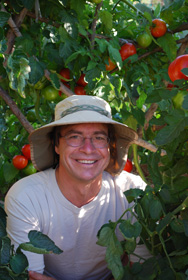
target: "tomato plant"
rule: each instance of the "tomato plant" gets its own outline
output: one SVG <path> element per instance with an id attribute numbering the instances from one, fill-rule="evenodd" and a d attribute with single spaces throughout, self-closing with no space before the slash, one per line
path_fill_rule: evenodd
<path id="1" fill-rule="evenodd" d="M 26 167 L 28 163 L 28 160 L 25 156 L 21 155 L 15 155 L 12 160 L 13 164 L 15 168 L 20 170 Z"/>
<path id="2" fill-rule="evenodd" d="M 85 75 L 86 74 L 82 73 L 77 82 L 77 84 L 84 87 L 88 84 L 85 80 Z"/>
<path id="3" fill-rule="evenodd" d="M 25 157 L 29 160 L 31 160 L 31 155 L 30 144 L 25 144 L 22 148 L 22 152 Z"/>
<path id="4" fill-rule="evenodd" d="M 63 82 L 67 82 L 67 80 L 70 80 L 70 70 L 68 68 L 65 68 L 61 69 L 61 70 L 59 74 L 64 78 L 60 80 Z"/>
<path id="5" fill-rule="evenodd" d="M 152 37 L 148 34 L 145 32 L 146 33 L 142 33 L 138 35 L 136 39 L 138 44 L 140 44 L 138 45 L 144 48 L 148 47 L 151 43 L 152 41 Z"/>
<path id="6" fill-rule="evenodd" d="M 31 162 L 29 163 L 28 163 L 26 167 L 22 170 L 24 174 L 28 176 L 29 175 L 36 173 L 37 171 L 34 166 L 32 162 Z"/>
<path id="7" fill-rule="evenodd" d="M 112 61 L 109 56 L 108 60 L 108 64 L 105 65 L 107 71 L 111 71 L 116 68 L 116 64 L 113 62 Z"/>
<path id="8" fill-rule="evenodd" d="M 184 55 L 178 56 L 175 60 L 171 62 L 168 68 L 168 74 L 172 82 L 174 82 L 176 80 L 185 79 L 183 80 L 188 80 L 188 76 L 187 76 L 181 72 L 182 69 L 187 68 L 188 68 L 188 54 L 186 54 Z"/>
<path id="9" fill-rule="evenodd" d="M 122 60 L 123 61 L 128 58 L 128 57 L 133 55 L 137 53 L 136 47 L 131 43 L 127 43 L 123 45 L 122 44 L 120 51 L 119 50 Z"/>
<path id="10" fill-rule="evenodd" d="M 86 91 L 83 86 L 76 86 L 74 90 L 77 95 L 86 95 Z"/>
<path id="11" fill-rule="evenodd" d="M 130 173 L 132 171 L 133 167 L 132 161 L 129 159 L 128 158 L 124 167 L 124 170 Z"/>
<path id="12" fill-rule="evenodd" d="M 58 90 L 57 90 L 51 85 L 47 86 L 47 87 L 42 89 L 42 94 L 46 100 L 51 101 L 53 101 L 57 99 L 58 95 L 59 95 Z"/>
<path id="13" fill-rule="evenodd" d="M 150 27 L 151 33 L 153 36 L 154 37 L 159 38 L 157 37 L 162 37 L 166 32 L 167 31 L 167 27 L 165 21 L 164 21 L 161 19 L 153 19 L 152 22 L 152 26 Z"/>

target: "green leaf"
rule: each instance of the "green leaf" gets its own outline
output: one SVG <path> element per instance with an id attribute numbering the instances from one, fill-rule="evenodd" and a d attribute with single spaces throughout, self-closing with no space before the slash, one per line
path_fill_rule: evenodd
<path id="1" fill-rule="evenodd" d="M 19 247 L 24 250 L 34 252 L 40 254 L 51 254 L 49 253 L 59 254 L 63 252 L 60 248 L 58 248 L 55 244 L 47 235 L 43 234 L 42 233 L 35 230 L 33 230 L 29 232 L 28 237 L 30 241 L 31 242 L 21 243 Z"/>
<path id="2" fill-rule="evenodd" d="M 131 254 L 135 251 L 136 247 L 136 240 L 126 240 L 125 244 L 124 245 L 124 250 L 125 250 L 127 254 Z"/>
<path id="3" fill-rule="evenodd" d="M 176 58 L 177 54 L 177 45 L 175 39 L 172 34 L 168 33 L 164 34 L 166 35 L 160 37 L 157 41 L 159 44 L 163 49 L 166 53 L 170 61 L 172 61 Z M 169 47 L 170 45 L 170 49 Z"/>
<path id="4" fill-rule="evenodd" d="M 140 189 L 136 189 L 137 188 L 133 189 L 130 189 L 124 192 L 124 194 L 126 197 L 129 203 L 130 203 L 137 198 L 141 196 L 143 196 L 144 192 L 144 191 Z"/>
<path id="5" fill-rule="evenodd" d="M 9 263 L 10 257 L 11 246 L 11 242 L 9 238 L 6 236 L 2 238 L 1 241 L 0 257 L 0 263 L 1 265 L 5 265 Z"/>
<path id="6" fill-rule="evenodd" d="M 50 73 L 50 79 L 53 86 L 58 90 L 60 87 L 60 82 L 58 77 L 56 73 Z"/>
<path id="7" fill-rule="evenodd" d="M 10 18 L 10 14 L 6 12 L 0 11 L 0 27 L 2 27 L 6 24 L 7 24 L 8 19 Z"/>
<path id="8" fill-rule="evenodd" d="M 109 224 L 104 224 L 99 231 L 97 235 L 98 239 L 97 243 L 98 245 L 107 247 L 110 244 L 110 240 L 114 233 L 114 226 L 113 228 L 114 223 L 110 222 Z"/>
<path id="9" fill-rule="evenodd" d="M 116 62 L 118 67 L 121 68 L 123 64 L 122 61 L 120 53 L 118 49 L 113 47 L 110 43 L 108 46 L 108 48 L 109 54 L 113 61 L 114 60 Z"/>
<path id="10" fill-rule="evenodd" d="M 132 225 L 130 220 L 125 220 L 120 224 L 119 228 L 121 232 L 126 240 L 131 240 L 132 242 L 133 238 L 137 238 L 140 234 L 142 229 L 142 227 L 138 221 L 133 224 Z"/>
<path id="11" fill-rule="evenodd" d="M 185 220 L 182 221 L 184 226 L 185 235 L 188 237 L 188 220 L 183 219 Z"/>
<path id="12" fill-rule="evenodd" d="M 22 4 L 25 5 L 23 6 L 29 10 L 33 8 L 35 1 L 36 0 L 22 0 Z"/>
<path id="13" fill-rule="evenodd" d="M 170 226 L 172 229 L 174 231 L 178 233 L 183 233 L 184 231 L 184 226 L 182 220 L 181 220 L 177 218 L 173 220 L 172 220 L 170 224 Z"/>
<path id="14" fill-rule="evenodd" d="M 14 167 L 12 163 L 6 162 L 3 166 L 4 177 L 6 181 L 7 182 L 11 182 L 16 176 L 19 172 L 19 170 Z"/>
<path id="15" fill-rule="evenodd" d="M 184 99 L 182 104 L 182 108 L 186 110 L 188 110 L 188 95 L 184 96 Z"/>
<path id="16" fill-rule="evenodd" d="M 160 219 L 162 212 L 162 206 L 160 200 L 155 197 L 156 198 L 150 201 L 149 209 L 150 215 L 152 219 Z"/>
<path id="17" fill-rule="evenodd" d="M 105 52 L 108 46 L 108 42 L 106 40 L 102 39 L 95 38 L 95 40 L 97 43 L 99 47 L 100 52 L 103 53 Z"/>
<path id="18" fill-rule="evenodd" d="M 29 60 L 29 64 L 31 68 L 31 72 L 29 74 L 29 82 L 32 84 L 36 84 L 44 75 L 44 66 L 42 64 L 32 57 L 30 57 Z"/>
<path id="19" fill-rule="evenodd" d="M 167 226 L 170 222 L 173 217 L 172 213 L 168 213 L 164 218 L 162 218 L 156 228 L 156 230 L 160 235 L 163 231 Z"/>
<path id="20" fill-rule="evenodd" d="M 17 251 L 15 255 L 10 258 L 10 266 L 14 273 L 19 274 L 23 273 L 27 268 L 28 266 L 28 262 L 27 258 L 21 251 Z"/>
<path id="21" fill-rule="evenodd" d="M 185 117 L 182 111 L 180 110 L 175 110 L 165 118 L 169 125 L 160 130 L 155 139 L 157 145 L 163 145 L 167 144 L 171 142 L 180 135 L 180 133 L 184 130 L 187 125 L 188 127 L 188 117 Z"/>
<path id="22" fill-rule="evenodd" d="M 174 0 L 172 3 L 170 2 L 171 3 L 166 9 L 169 11 L 176 11 L 181 8 L 184 4 L 185 0 Z"/>
<path id="23" fill-rule="evenodd" d="M 113 17 L 111 13 L 109 11 L 105 10 L 101 10 L 99 14 L 101 20 L 103 25 L 104 25 L 106 29 L 110 31 L 111 30 L 113 25 L 112 26 L 113 22 L 112 21 Z"/>

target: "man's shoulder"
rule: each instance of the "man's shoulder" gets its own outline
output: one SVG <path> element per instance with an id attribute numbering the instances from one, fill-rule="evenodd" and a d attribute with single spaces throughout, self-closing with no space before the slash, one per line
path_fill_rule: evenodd
<path id="1" fill-rule="evenodd" d="M 107 180 L 111 180 L 114 182 L 114 186 L 121 189 L 123 191 L 133 188 L 136 188 L 145 189 L 146 185 L 146 184 L 139 175 L 134 175 L 136 174 L 125 172 L 127 171 L 122 171 L 122 172 L 114 176 L 113 176 L 106 172 L 105 177 Z"/>
<path id="2" fill-rule="evenodd" d="M 37 194 L 46 188 L 51 179 L 52 181 L 53 176 L 55 176 L 55 171 L 52 169 L 47 169 L 47 170 L 39 172 L 36 173 L 23 178 L 16 182 L 9 190 L 7 194 L 7 196 L 10 196 L 20 198 L 18 197 L 28 193 L 31 195 L 33 194 Z"/>

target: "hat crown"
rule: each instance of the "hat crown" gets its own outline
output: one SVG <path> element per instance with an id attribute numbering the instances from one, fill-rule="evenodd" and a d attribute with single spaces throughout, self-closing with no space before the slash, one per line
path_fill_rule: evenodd
<path id="1" fill-rule="evenodd" d="M 74 95 L 69 97 L 68 97 L 62 101 L 57 104 L 55 110 L 55 121 L 59 120 L 64 117 L 70 114 L 72 114 L 79 111 L 94 111 L 99 113 L 111 119 L 112 118 L 110 105 L 104 100 L 95 96 L 78 96 Z"/>

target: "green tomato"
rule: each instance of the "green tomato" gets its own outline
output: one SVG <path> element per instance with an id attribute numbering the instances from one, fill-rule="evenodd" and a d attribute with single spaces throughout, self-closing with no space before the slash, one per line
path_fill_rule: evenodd
<path id="1" fill-rule="evenodd" d="M 59 95 L 59 91 L 55 89 L 51 84 L 50 86 L 48 86 L 42 89 L 42 94 L 46 100 L 51 101 L 53 101 L 57 99 Z"/>
<path id="2" fill-rule="evenodd" d="M 148 47 L 151 43 L 152 42 L 152 38 L 149 34 L 145 33 L 141 33 L 143 34 L 139 34 L 136 39 L 138 44 L 140 44 L 138 45 L 144 48 Z"/>
<path id="3" fill-rule="evenodd" d="M 29 164 L 28 162 L 28 165 L 22 170 L 24 174 L 28 176 L 29 175 L 36 173 L 37 171 L 33 165 L 31 161 Z"/>
<path id="4" fill-rule="evenodd" d="M 35 111 L 36 110 L 32 109 L 28 111 L 26 116 L 28 121 L 31 122 L 35 122 L 37 120 Z"/>

